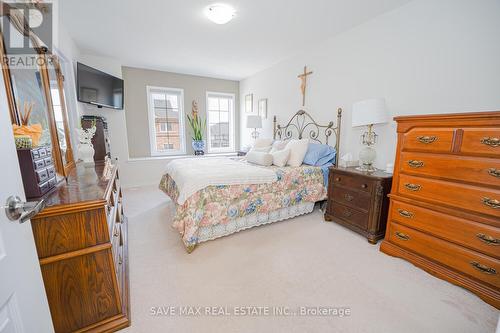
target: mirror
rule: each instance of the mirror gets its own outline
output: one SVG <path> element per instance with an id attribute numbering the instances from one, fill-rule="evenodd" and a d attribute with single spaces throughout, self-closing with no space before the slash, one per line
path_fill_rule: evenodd
<path id="1" fill-rule="evenodd" d="M 34 53 L 35 61 L 33 66 L 18 66 L 2 65 L 2 71 L 6 85 L 6 90 L 12 123 L 19 126 L 28 125 L 16 130 L 30 133 L 34 146 L 51 146 L 56 173 L 65 177 L 75 165 L 71 145 L 69 125 L 63 87 L 63 77 L 58 60 L 55 56 L 47 53 L 47 49 L 29 27 L 18 22 L 23 22 L 23 18 L 14 17 L 16 12 L 9 11 L 7 16 L 1 16 L 2 20 L 8 19 L 12 23 L 11 34 L 19 34 L 30 38 L 30 48 Z M 6 45 L 4 41 L 3 32 L 0 32 L 0 57 L 3 59 L 11 54 L 16 54 L 15 50 Z"/>
<path id="2" fill-rule="evenodd" d="M 41 146 L 51 146 L 52 144 L 50 129 L 50 123 L 49 116 L 47 112 L 47 104 L 45 100 L 41 73 L 39 69 L 17 68 L 11 68 L 10 72 L 12 87 L 17 113 L 20 119 L 27 118 L 27 124 L 35 128 L 40 126 L 41 134 L 38 143 L 33 142 L 34 145 Z"/>
<path id="3" fill-rule="evenodd" d="M 60 64 L 57 57 L 51 54 L 48 58 L 47 68 L 48 76 L 48 87 L 50 91 L 51 102 L 54 115 L 55 127 L 56 127 L 59 146 L 63 165 L 65 169 L 70 165 L 74 163 L 72 154 L 69 130 L 68 125 L 68 121 L 66 101 L 64 94 L 63 80 L 64 80 Z"/>

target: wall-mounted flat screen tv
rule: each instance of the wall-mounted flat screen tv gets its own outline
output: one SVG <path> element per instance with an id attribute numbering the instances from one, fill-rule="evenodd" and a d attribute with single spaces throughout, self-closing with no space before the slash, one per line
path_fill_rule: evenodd
<path id="1" fill-rule="evenodd" d="M 103 107 L 122 110 L 123 109 L 124 99 L 124 81 L 121 79 L 88 66 L 77 62 L 77 95 L 78 101 L 94 105 L 100 108 Z"/>

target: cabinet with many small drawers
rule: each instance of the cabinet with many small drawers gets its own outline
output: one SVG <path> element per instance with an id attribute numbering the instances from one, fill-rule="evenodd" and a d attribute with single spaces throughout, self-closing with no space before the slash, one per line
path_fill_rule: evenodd
<path id="1" fill-rule="evenodd" d="M 29 149 L 18 149 L 17 152 L 25 193 L 27 199 L 40 197 L 52 189 L 57 183 L 55 170 L 53 162 L 51 149 L 48 145 L 47 147 L 40 147 Z"/>
<path id="2" fill-rule="evenodd" d="M 381 251 L 407 260 L 436 276 L 468 289 L 495 307 L 500 308 L 500 112 L 480 112 L 476 113 L 397 117 L 398 129 L 398 142 L 394 176 L 390 198 L 390 205 L 385 238 L 381 246 Z"/>

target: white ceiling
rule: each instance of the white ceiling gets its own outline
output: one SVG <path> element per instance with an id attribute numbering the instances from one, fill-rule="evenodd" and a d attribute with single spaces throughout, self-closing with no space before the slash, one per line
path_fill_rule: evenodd
<path id="1" fill-rule="evenodd" d="M 194 0 L 62 0 L 60 4 L 60 13 L 63 26 L 74 39 L 82 52 L 115 58 L 124 65 L 199 75 L 240 80 L 266 68 L 306 48 L 310 45 L 339 33 L 404 4 L 411 0 L 222 0 L 237 10 L 236 17 L 226 25 L 217 25 L 209 21 L 203 14 L 205 6 L 219 1 Z"/>

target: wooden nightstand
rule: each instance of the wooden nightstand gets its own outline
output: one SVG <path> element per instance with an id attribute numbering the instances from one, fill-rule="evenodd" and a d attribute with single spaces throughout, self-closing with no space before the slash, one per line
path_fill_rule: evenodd
<path id="1" fill-rule="evenodd" d="M 329 175 L 327 208 L 325 214 L 325 221 L 333 221 L 361 234 L 367 238 L 370 243 L 376 244 L 378 240 L 384 238 L 385 233 L 389 201 L 386 195 L 390 192 L 392 181 L 392 175 L 381 171 L 377 171 L 369 174 L 359 171 L 355 167 L 345 168 L 330 167 Z"/>

